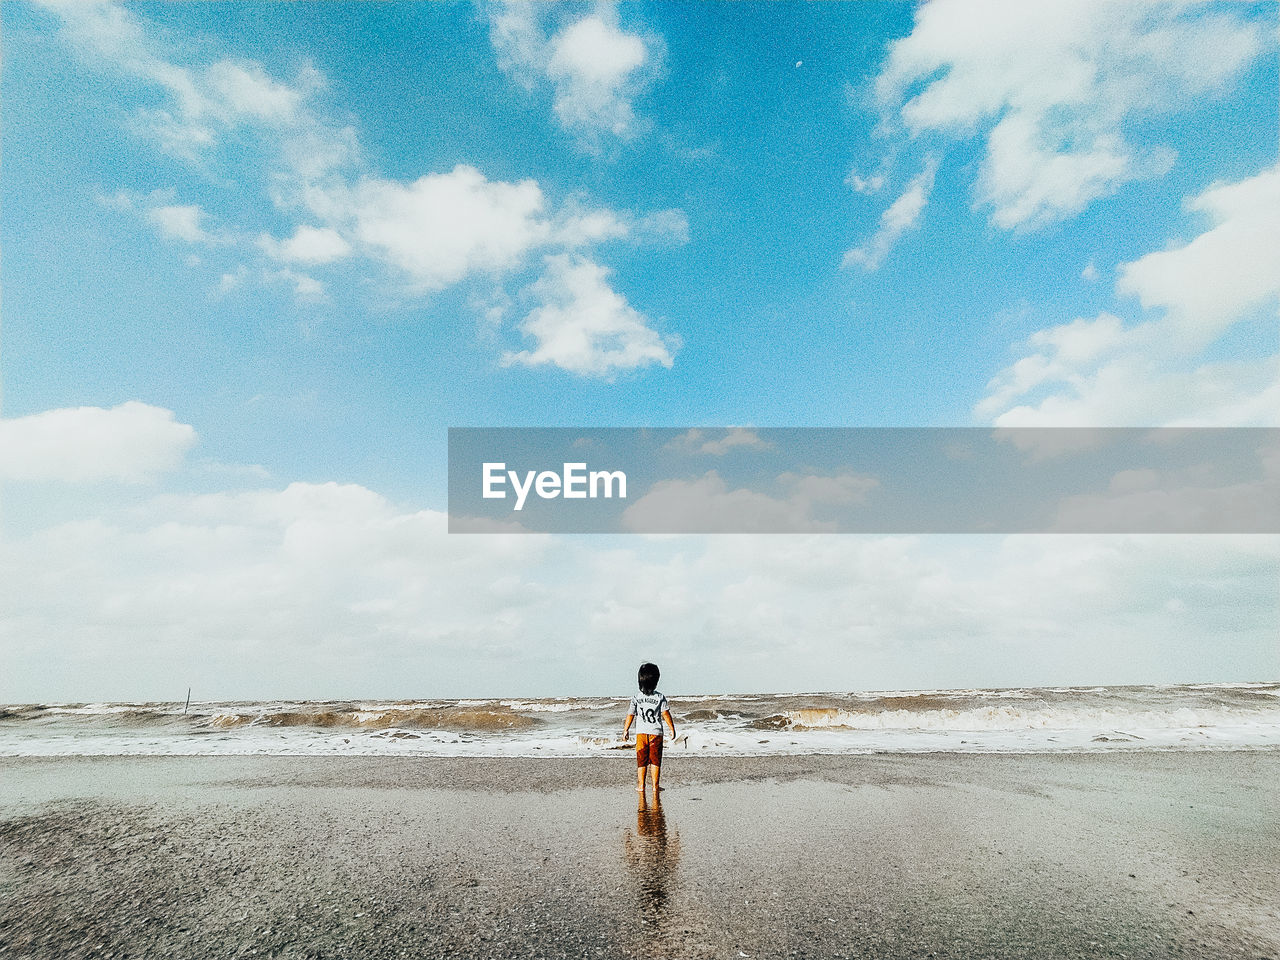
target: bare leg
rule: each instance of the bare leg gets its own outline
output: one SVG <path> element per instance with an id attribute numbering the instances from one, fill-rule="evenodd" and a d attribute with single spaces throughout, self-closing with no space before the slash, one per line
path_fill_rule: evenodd
<path id="1" fill-rule="evenodd" d="M 660 791 L 659 781 L 660 775 L 660 767 L 655 765 L 649 765 L 647 769 L 650 771 L 655 794 Z"/>
<path id="2" fill-rule="evenodd" d="M 642 766 L 637 768 L 637 792 L 643 794 L 645 789 L 645 783 L 646 767 Z"/>

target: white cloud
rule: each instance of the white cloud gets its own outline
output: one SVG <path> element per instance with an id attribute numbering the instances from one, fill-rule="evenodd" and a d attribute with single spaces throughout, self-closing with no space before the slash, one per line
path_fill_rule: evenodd
<path id="1" fill-rule="evenodd" d="M 607 208 L 581 209 L 575 204 L 570 204 L 554 227 L 551 239 L 558 244 L 571 248 L 612 240 L 625 238 L 632 230 L 632 224 L 616 211 Z"/>
<path id="2" fill-rule="evenodd" d="M 87 407 L 58 409 L 0 421 L 0 480 L 90 483 L 106 480 L 143 481 L 178 467 L 197 439 L 193 427 L 177 422 L 172 411 L 131 400 L 112 408 Z"/>
<path id="3" fill-rule="evenodd" d="M 145 217 L 165 237 L 195 244 L 216 242 L 216 238 L 204 229 L 205 213 L 199 205 L 168 205 L 153 207 L 146 211 Z"/>
<path id="4" fill-rule="evenodd" d="M 884 187 L 886 179 L 883 173 L 876 173 L 866 177 L 860 175 L 856 170 L 850 172 L 845 181 L 856 193 L 869 194 L 876 193 Z"/>
<path id="5" fill-rule="evenodd" d="M 352 238 L 363 255 L 385 262 L 405 274 L 416 292 L 435 292 L 476 276 L 500 278 L 524 268 L 535 251 L 574 250 L 624 238 L 635 243 L 682 243 L 688 240 L 688 222 L 680 210 L 664 210 L 641 216 L 624 211 L 588 206 L 575 196 L 551 210 L 540 185 L 533 179 L 511 182 L 490 180 L 474 167 L 462 163 L 448 173 L 428 174 L 409 184 L 369 177 L 352 186 L 337 184 L 312 192 L 308 202 L 313 212 L 330 225 L 323 236 L 307 227 L 286 244 L 263 238 L 262 246 L 275 255 L 345 245 L 343 234 Z"/>
<path id="6" fill-rule="evenodd" d="M 254 246 L 268 262 L 221 269 L 218 292 L 225 293 L 253 280 L 291 284 L 300 303 L 325 300 L 325 280 L 300 271 L 352 259 L 393 268 L 397 294 L 427 295 L 466 281 L 498 281 L 527 268 L 533 256 L 583 251 L 619 239 L 639 244 L 688 242 L 688 221 L 679 209 L 642 214 L 593 206 L 577 194 L 556 205 L 549 204 L 537 180 L 495 181 L 467 163 L 405 183 L 371 174 L 353 129 L 330 121 L 316 98 L 326 81 L 313 67 L 303 67 L 291 83 L 271 76 L 257 62 L 224 60 L 186 66 L 129 11 L 112 3 L 47 2 L 62 17 L 64 32 L 90 61 L 158 87 L 163 102 L 138 113 L 134 122 L 163 131 L 167 144 L 181 143 L 186 160 L 212 165 L 224 140 L 257 151 L 266 198 L 280 215 L 307 218 L 284 237 L 208 226 L 210 216 L 198 205 L 176 203 L 172 190 L 141 196 L 122 190 L 102 202 L 135 211 L 165 236 L 193 243 Z M 652 63 L 648 43 L 618 29 L 609 9 L 569 24 L 550 41 L 543 37 L 535 60 L 540 75 L 552 75 L 566 105 L 603 92 L 600 110 L 626 111 L 641 65 Z M 548 324 L 554 311 L 562 318 L 557 342 L 592 325 L 590 353 L 577 355 L 578 372 L 606 372 L 656 362 L 669 366 L 674 340 L 662 341 L 624 301 L 610 302 L 598 285 L 592 296 L 580 288 L 571 304 L 562 296 L 538 315 Z M 509 13 L 513 24 L 532 23 L 533 9 L 515 5 L 496 15 L 495 26 Z M 514 362 L 558 364 L 542 346 L 535 352 L 509 355 Z M 472 290 L 473 302 L 493 302 L 501 297 Z"/>
<path id="7" fill-rule="evenodd" d="M 287 267 L 263 268 L 252 270 L 244 264 L 238 264 L 235 269 L 221 274 L 216 291 L 217 295 L 223 296 L 251 285 L 261 288 L 284 285 L 291 289 L 295 302 L 300 305 L 312 305 L 324 303 L 328 300 L 327 287 L 324 282 L 306 273 Z"/>
<path id="8" fill-rule="evenodd" d="M 688 219 L 681 209 L 665 209 L 638 218 L 632 221 L 631 236 L 637 240 L 682 245 L 688 243 L 690 238 L 690 229 Z"/>
<path id="9" fill-rule="evenodd" d="M 1208 528 L 1250 533 L 1263 529 L 1273 529 L 1280 506 L 1280 450 L 1274 446 L 1257 450 L 1262 472 L 1260 477 L 1245 480 L 1220 469 L 1217 463 L 1203 463 L 1173 471 L 1139 470 L 1122 471 L 1113 476 L 1106 491 L 1068 497 L 1058 504 L 1052 530 L 1125 529 L 1147 529 L 1171 532 L 1199 531 Z"/>
<path id="10" fill-rule="evenodd" d="M 608 282 L 608 269 L 584 257 L 559 254 L 546 257 L 547 273 L 529 289 L 542 302 L 519 323 L 520 332 L 536 341 L 535 349 L 504 354 L 503 363 L 534 366 L 550 364 L 580 375 L 608 377 L 615 373 L 655 364 L 670 367 L 679 344 L 675 337 L 663 337 Z"/>
<path id="11" fill-rule="evenodd" d="M 243 286 L 250 275 L 248 267 L 240 263 L 234 270 L 222 273 L 219 280 L 218 289 L 219 294 L 226 294 Z"/>
<path id="12" fill-rule="evenodd" d="M 441 290 L 476 272 L 498 274 L 516 268 L 531 249 L 545 241 L 550 229 L 544 215 L 544 198 L 540 187 L 533 179 L 512 183 L 491 181 L 473 167 L 461 164 L 448 173 L 425 175 L 407 186 L 391 180 L 366 179 L 350 190 L 332 195 L 336 210 L 349 219 L 355 238 L 374 254 L 404 271 L 421 290 Z"/>
<path id="13" fill-rule="evenodd" d="M 791 499 L 809 509 L 815 505 L 847 505 L 864 503 L 868 497 L 880 484 L 876 477 L 845 471 L 832 475 L 785 473 L 779 477 L 779 482 L 790 490 Z"/>
<path id="14" fill-rule="evenodd" d="M 208 228 L 209 216 L 201 205 L 174 203 L 176 191 L 172 189 L 156 190 L 146 195 L 123 189 L 109 195 L 100 195 L 97 202 L 112 209 L 133 214 L 154 229 L 163 238 L 191 244 L 208 245 L 233 243 L 236 238 L 229 231 Z"/>
<path id="15" fill-rule="evenodd" d="M 301 303 L 317 303 L 324 302 L 327 298 L 327 289 L 324 283 L 309 275 L 287 268 L 276 270 L 267 270 L 262 272 L 262 279 L 269 283 L 274 282 L 283 283 L 292 287 L 296 302 Z"/>
<path id="16" fill-rule="evenodd" d="M 894 43 L 875 87 L 885 110 L 896 111 L 913 137 L 930 132 L 953 138 L 986 137 L 986 153 L 976 190 L 976 201 L 991 208 L 993 221 L 1001 227 L 1035 227 L 1073 215 L 1128 180 L 1159 175 L 1168 169 L 1173 154 L 1163 146 L 1141 152 L 1125 139 L 1130 120 L 1176 110 L 1201 98 L 1220 95 L 1267 42 L 1262 26 L 1246 22 L 1238 10 L 1156 0 L 1050 0 L 1029 4 L 1014 0 L 938 0 L 918 7 L 912 34 Z"/>
<path id="17" fill-rule="evenodd" d="M 198 69 L 176 63 L 131 12 L 120 5 L 102 0 L 40 0 L 41 4 L 59 15 L 70 42 L 91 60 L 164 89 L 170 99 L 166 105 L 138 108 L 133 115 L 133 128 L 149 136 L 167 152 L 187 161 L 198 162 L 228 133 L 249 124 L 279 131 L 312 130 L 323 127 L 305 103 L 322 81 L 314 68 L 303 68 L 292 85 L 273 79 L 256 62 L 220 60 Z"/>
<path id="18" fill-rule="evenodd" d="M 846 252 L 842 265 L 846 267 L 856 264 L 863 266 L 866 270 L 874 270 L 881 264 L 891 248 L 905 233 L 917 228 L 933 187 L 937 169 L 937 158 L 930 157 L 926 161 L 924 168 L 911 182 L 903 193 L 882 213 L 878 230 L 867 243 Z"/>
<path id="19" fill-rule="evenodd" d="M 816 521 L 810 516 L 808 502 L 790 498 L 783 499 L 745 488 L 730 489 L 718 472 L 714 470 L 692 480 L 664 480 L 656 483 L 623 512 L 622 527 L 635 532 L 763 533 L 832 530 L 835 525 Z"/>
<path id="20" fill-rule="evenodd" d="M 554 93 L 553 111 L 564 128 L 578 135 L 584 144 L 594 147 L 602 135 L 624 138 L 634 135 L 638 126 L 633 103 L 647 85 L 662 51 L 656 39 L 621 30 L 614 7 L 601 3 L 593 13 L 570 22 L 549 38 L 539 19 L 540 7 L 523 0 L 494 4 L 491 17 L 491 37 L 500 66 L 530 90 L 544 82 L 550 84 Z"/>
<path id="21" fill-rule="evenodd" d="M 184 120 L 167 110 L 150 108 L 138 108 L 128 125 L 131 132 L 145 139 L 151 140 L 165 153 L 193 164 L 200 164 L 209 151 L 217 145 L 217 137 L 212 129 L 205 124 Z"/>
<path id="22" fill-rule="evenodd" d="M 771 449 L 773 445 L 762 439 L 753 429 L 736 427 L 725 431 L 714 439 L 708 436 L 708 432 L 698 428 L 692 428 L 666 444 L 664 449 L 681 450 L 717 456 L 722 456 L 736 449 Z"/>
<path id="23" fill-rule="evenodd" d="M 954 537 L 766 536 L 557 538 L 537 534 L 449 536 L 443 513 L 397 506 L 366 487 L 335 483 L 294 483 L 279 489 L 156 495 L 118 509 L 103 505 L 94 519 L 56 521 L 0 543 L 0 701 L 172 698 L 189 683 L 204 697 L 495 696 L 609 692 L 619 677 L 619 650 L 644 649 L 685 691 L 793 689 L 1235 679 L 1275 675 L 1275 581 L 1280 542 L 1266 537 Z"/>
<path id="24" fill-rule="evenodd" d="M 640 216 L 607 208 L 592 208 L 584 206 L 575 200 L 569 200 L 557 214 L 548 238 L 548 244 L 572 248 L 614 240 L 629 239 L 634 242 L 681 245 L 689 242 L 689 224 L 683 211 L 676 209 L 661 210 L 651 214 Z"/>
<path id="25" fill-rule="evenodd" d="M 322 228 L 303 225 L 298 227 L 293 236 L 283 242 L 265 233 L 259 238 L 258 245 L 273 259 L 314 265 L 327 264 L 347 257 L 351 251 L 351 247 L 338 232 L 330 228 Z"/>
<path id="26" fill-rule="evenodd" d="M 835 522 L 815 519 L 814 507 L 861 504 L 879 484 L 875 478 L 850 472 L 833 475 L 783 474 L 776 479 L 787 494 L 780 497 L 744 487 L 731 488 L 715 469 L 691 480 L 674 479 L 658 481 L 623 512 L 623 528 L 636 532 L 663 533 L 692 531 L 700 533 L 783 533 L 831 531 L 836 529 Z"/>
<path id="27" fill-rule="evenodd" d="M 1192 200 L 1188 208 L 1206 215 L 1213 226 L 1184 246 L 1151 253 L 1121 268 L 1118 291 L 1137 295 L 1145 308 L 1165 308 L 1175 334 L 1197 346 L 1213 339 L 1245 312 L 1280 297 L 1280 165 L 1238 183 L 1214 185 Z"/>
<path id="28" fill-rule="evenodd" d="M 546 69 L 557 88 L 554 110 L 562 123 L 568 129 L 600 129 L 616 136 L 625 136 L 632 132 L 635 120 L 631 97 L 634 75 L 646 64 L 649 55 L 645 42 L 638 36 L 624 32 L 598 15 L 591 15 L 573 23 L 551 39 L 551 55 Z"/>
<path id="29" fill-rule="evenodd" d="M 228 139 L 259 149 L 265 184 L 278 188 L 272 199 L 277 207 L 293 214 L 299 198 L 331 184 L 341 170 L 354 166 L 360 153 L 350 130 L 330 124 L 318 113 L 312 96 L 324 86 L 324 79 L 313 67 L 304 66 L 291 84 L 272 77 L 258 63 L 223 59 L 202 65 L 182 65 L 131 11 L 111 2 L 44 0 L 61 18 L 65 35 L 90 62 L 156 86 L 168 96 L 162 105 L 139 108 L 130 125 L 154 140 L 161 149 L 203 168 L 216 160 L 218 147 Z M 198 205 L 173 203 L 173 191 L 159 191 L 144 197 L 122 190 L 103 201 L 120 209 L 133 209 L 164 236 L 194 244 L 238 244 L 249 240 L 233 229 L 210 230 L 206 211 Z M 270 259 L 315 266 L 340 260 L 351 251 L 346 241 L 328 226 L 300 225 L 288 240 L 261 235 L 256 244 Z M 242 285 L 251 275 L 266 283 L 284 282 L 292 286 L 299 302 L 315 303 L 325 299 L 324 283 L 294 269 L 256 270 L 243 266 L 221 273 L 218 289 L 222 294 Z"/>
<path id="30" fill-rule="evenodd" d="M 237 689 L 268 697 L 286 689 L 371 689 L 367 678 L 394 684 L 384 669 L 388 658 L 421 678 L 423 668 L 459 680 L 477 656 L 516 660 L 528 638 L 521 633 L 523 616 L 544 586 L 528 583 L 546 543 L 537 536 L 449 537 L 440 512 L 398 510 L 379 495 L 356 485 L 295 483 L 279 491 L 158 496 L 130 510 L 43 528 L 24 538 L 0 541 L 0 649 L 21 653 L 0 683 L 10 686 L 17 671 L 28 671 L 33 696 L 46 697 L 71 673 L 84 690 L 103 691 L 109 684 L 124 698 L 144 688 L 159 693 L 176 675 L 206 692 Z"/>
<path id="31" fill-rule="evenodd" d="M 1280 293 L 1280 173 L 1279 166 L 1237 183 L 1210 187 L 1188 205 L 1210 217 L 1211 227 L 1187 244 L 1146 255 L 1119 268 L 1118 292 L 1138 295 L 1143 306 L 1163 311 L 1159 317 L 1129 325 L 1110 312 L 1041 330 L 1028 338 L 1024 355 L 993 378 L 975 412 L 1003 426 L 1277 425 L 1280 421 L 1280 355 L 1211 360 L 1205 352 L 1231 327 L 1249 322 L 1275 330 L 1275 303 Z"/>
<path id="32" fill-rule="evenodd" d="M 204 79 L 211 94 L 211 100 L 227 118 L 248 117 L 275 123 L 291 123 L 298 118 L 309 86 L 317 75 L 313 72 L 304 72 L 301 86 L 295 87 L 274 80 L 257 64 L 220 61 L 213 64 L 205 71 Z"/>
<path id="33" fill-rule="evenodd" d="M 709 440 L 700 445 L 699 450 L 704 453 L 716 456 L 722 456 L 735 449 L 762 449 L 769 448 L 770 444 L 763 440 L 752 430 L 741 428 L 732 428 L 726 432 L 724 436 L 716 440 Z"/>

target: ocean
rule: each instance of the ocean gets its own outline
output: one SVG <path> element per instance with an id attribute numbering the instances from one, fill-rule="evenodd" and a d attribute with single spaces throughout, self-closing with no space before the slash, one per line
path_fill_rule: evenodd
<path id="1" fill-rule="evenodd" d="M 736 755 L 985 752 L 1037 753 L 1062 751 L 1280 749 L 1280 682 L 1171 685 L 671 696 L 679 737 L 667 750 L 707 756 Z M 0 756 L 246 755 L 507 756 L 584 757 L 628 749 L 620 738 L 628 697 L 218 702 L 193 702 L 185 714 L 183 702 L 0 705 Z"/>

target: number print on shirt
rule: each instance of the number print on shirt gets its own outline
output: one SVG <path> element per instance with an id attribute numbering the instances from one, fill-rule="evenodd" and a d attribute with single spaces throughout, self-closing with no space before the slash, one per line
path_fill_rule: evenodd
<path id="1" fill-rule="evenodd" d="M 637 732 L 660 737 L 662 733 L 662 717 L 668 706 L 666 698 L 661 693 L 641 694 L 633 696 L 628 713 L 634 715 L 637 725 Z"/>

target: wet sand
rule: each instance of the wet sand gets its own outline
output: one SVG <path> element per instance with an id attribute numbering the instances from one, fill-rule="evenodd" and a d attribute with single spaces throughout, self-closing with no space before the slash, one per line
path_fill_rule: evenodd
<path id="1" fill-rule="evenodd" d="M 1280 946 L 1280 752 L 1010 756 L 908 755 L 864 757 L 666 758 L 661 808 L 640 807 L 626 758 L 522 761 L 379 758 L 134 758 L 0 759 L 0 958 L 395 957 L 636 957 L 1277 958 Z"/>

